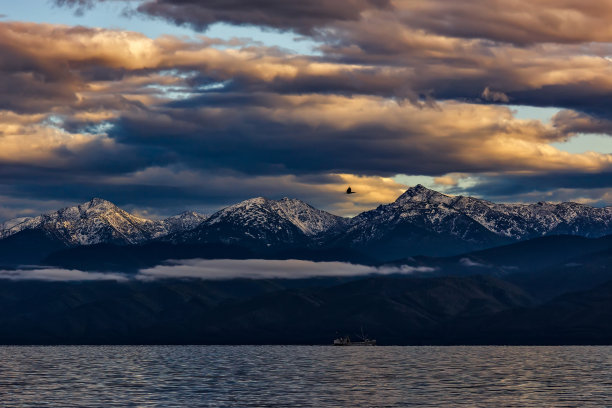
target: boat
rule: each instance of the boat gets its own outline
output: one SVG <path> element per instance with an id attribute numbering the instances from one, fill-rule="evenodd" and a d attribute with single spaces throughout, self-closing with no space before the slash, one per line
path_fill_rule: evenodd
<path id="1" fill-rule="evenodd" d="M 359 341 L 355 342 L 351 341 L 349 336 L 343 336 L 345 337 L 341 337 L 334 339 L 333 344 L 335 346 L 375 346 L 376 344 L 376 340 L 372 339 L 364 339 L 363 341 Z"/>
<path id="2" fill-rule="evenodd" d="M 353 342 L 348 335 L 339 337 L 333 340 L 333 346 L 376 346 L 376 339 L 369 339 L 364 335 L 362 329 L 361 336 L 357 336 L 362 340 L 360 341 Z"/>

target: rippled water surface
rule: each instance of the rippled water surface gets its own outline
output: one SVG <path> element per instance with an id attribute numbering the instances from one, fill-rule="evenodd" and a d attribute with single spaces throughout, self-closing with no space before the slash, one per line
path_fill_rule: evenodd
<path id="1" fill-rule="evenodd" d="M 149 407 L 195 406 L 250 407 L 283 406 L 331 407 L 342 406 L 489 406 L 556 406 L 561 407 L 612 406 L 612 347 L 389 347 L 351 348 L 284 346 L 107 346 L 28 347 L 0 346 L 0 407 L 52 406 Z"/>

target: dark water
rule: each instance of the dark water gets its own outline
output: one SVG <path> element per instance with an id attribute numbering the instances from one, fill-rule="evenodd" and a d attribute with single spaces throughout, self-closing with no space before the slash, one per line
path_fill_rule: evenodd
<path id="1" fill-rule="evenodd" d="M 235 407 L 300 406 L 312 407 L 363 406 L 399 407 L 410 406 L 475 406 L 492 407 L 509 406 L 559 407 L 612 406 L 612 347 L 391 347 L 349 348 L 282 346 L 171 346 L 95 347 L 85 346 L 63 347 L 0 347 L 0 407 L 54 406 L 145 407 L 204 406 Z"/>

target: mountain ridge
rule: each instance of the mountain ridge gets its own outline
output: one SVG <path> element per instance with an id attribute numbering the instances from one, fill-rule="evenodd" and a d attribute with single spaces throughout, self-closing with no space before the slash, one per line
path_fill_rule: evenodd
<path id="1" fill-rule="evenodd" d="M 194 228 L 207 216 L 193 212 L 187 212 L 159 221 L 143 218 L 132 214 L 120 208 L 113 203 L 101 198 L 94 198 L 89 201 L 73 206 L 67 207 L 33 217 L 10 220 L 0 225 L 5 228 L 0 229 L 0 239 L 7 238 L 25 230 L 42 230 L 62 241 L 66 246 L 89 245 L 103 243 L 138 244 L 187 228 Z"/>
<path id="2" fill-rule="evenodd" d="M 547 235 L 561 235 L 565 234 L 596 237 L 612 234 L 612 207 L 598 208 L 570 202 L 555 204 L 548 203 L 520 204 L 498 204 L 472 197 L 456 196 L 448 196 L 420 185 L 409 189 L 393 202 L 362 213 L 353 218 L 349 229 L 337 240 L 337 244 L 363 248 L 374 245 L 383 250 L 386 246 L 389 259 L 406 255 L 449 255 L 506 244 Z M 420 248 L 421 253 L 402 253 L 404 244 L 396 250 L 391 247 L 402 238 L 412 235 L 422 239 L 410 238 Z M 448 252 L 439 252 L 439 245 L 447 246 Z"/>
<path id="3" fill-rule="evenodd" d="M 312 241 L 322 234 L 331 231 L 340 230 L 349 220 L 315 208 L 300 200 L 287 198 L 276 200 L 261 197 L 257 197 L 240 202 L 222 209 L 213 214 L 195 229 L 183 233 L 175 234 L 161 239 L 175 243 L 182 243 L 195 244 L 215 242 L 232 245 L 238 245 L 263 250 L 267 248 L 284 249 L 299 246 L 309 247 Z"/>
<path id="4" fill-rule="evenodd" d="M 38 230 L 67 247 L 100 244 L 132 245 L 160 241 L 181 245 L 221 244 L 240 247 L 263 254 L 287 250 L 309 250 L 356 251 L 367 255 L 375 261 L 390 261 L 416 255 L 435 256 L 449 256 L 499 246 L 550 235 L 574 235 L 588 237 L 597 237 L 612 234 L 612 207 L 598 208 L 571 202 L 558 203 L 500 204 L 472 197 L 446 195 L 419 185 L 408 189 L 393 202 L 362 213 L 350 219 L 341 217 L 315 208 L 303 201 L 286 197 L 278 200 L 261 197 L 252 198 L 224 208 L 208 216 L 192 212 L 186 212 L 161 220 L 150 220 L 128 213 L 109 201 L 97 198 L 81 204 L 31 218 L 10 220 L 0 225 L 0 249 L 7 238 L 28 230 Z"/>

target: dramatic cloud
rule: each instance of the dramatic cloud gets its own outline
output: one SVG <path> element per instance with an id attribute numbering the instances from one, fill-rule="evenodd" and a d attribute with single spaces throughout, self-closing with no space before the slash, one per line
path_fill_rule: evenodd
<path id="1" fill-rule="evenodd" d="M 429 267 L 412 267 L 408 266 L 394 267 L 376 267 L 338 262 L 315 262 L 299 260 L 261 260 L 257 259 L 247 260 L 209 260 L 193 259 L 195 260 L 176 261 L 139 271 L 138 279 L 149 280 L 171 278 L 193 278 L 214 280 L 242 278 L 249 279 L 301 279 L 317 277 L 345 277 L 377 274 L 381 275 L 396 274 L 429 273 L 435 270 Z"/>
<path id="2" fill-rule="evenodd" d="M 0 112 L 0 161 L 5 166 L 20 163 L 34 163 L 47 167 L 78 167 L 79 155 L 88 155 L 87 150 L 95 149 L 113 151 L 113 141 L 102 135 L 69 133 L 60 128 L 45 123 L 45 117 L 41 115 L 18 115 L 8 112 Z"/>
<path id="3" fill-rule="evenodd" d="M 462 187 L 456 186 L 447 188 L 446 192 L 450 194 L 466 194 L 484 197 L 496 202 L 514 202 L 531 203 L 539 201 L 561 202 L 572 201 L 594 206 L 609 206 L 612 202 L 612 171 L 591 173 L 561 173 L 555 172 L 539 174 L 490 174 L 469 177 L 469 182 Z"/>
<path id="4" fill-rule="evenodd" d="M 134 4 L 134 11 L 167 19 L 178 24 L 187 24 L 201 31 L 217 21 L 233 24 L 265 26 L 280 29 L 290 29 L 303 33 L 310 33 L 313 28 L 334 27 L 341 22 L 359 25 L 363 17 L 380 16 L 389 20 L 396 20 L 407 26 L 420 28 L 429 32 L 451 37 L 478 38 L 524 45 L 541 42 L 574 43 L 612 41 L 612 29 L 609 24 L 612 14 L 612 4 L 607 0 L 587 3 L 577 0 L 516 0 L 511 2 L 500 0 L 465 0 L 460 2 L 444 0 L 343 0 L 339 1 L 309 0 L 294 2 L 279 0 L 122 0 L 129 4 Z M 55 0 L 55 4 L 74 6 L 80 13 L 97 3 L 101 3 L 110 0 Z"/>
<path id="5" fill-rule="evenodd" d="M 308 33 L 314 28 L 336 21 L 359 20 L 361 13 L 370 9 L 391 9 L 390 0 L 345 0 L 332 2 L 324 0 L 291 1 L 273 0 L 153 0 L 141 0 L 135 9 L 139 12 L 170 20 L 177 24 L 187 24 L 201 31 L 216 22 L 225 22 L 238 25 L 259 25 L 283 29 L 291 29 L 299 32 Z M 82 13 L 97 2 L 103 2 L 109 0 L 54 0 L 59 5 L 67 5 L 75 7 L 78 13 Z"/>
<path id="6" fill-rule="evenodd" d="M 550 142 L 565 140 L 572 135 L 540 122 L 515 119 L 509 108 L 449 102 L 437 104 L 437 108 L 419 108 L 412 105 L 402 105 L 378 97 L 304 96 L 264 95 L 260 97 L 247 96 L 226 104 L 214 98 L 190 102 L 194 105 L 125 115 L 109 133 L 117 142 L 144 147 L 152 142 L 165 146 L 165 153 L 172 150 L 182 157 L 182 162 L 204 168 L 229 168 L 246 173 L 273 174 L 342 173 L 392 176 L 399 173 L 441 175 L 453 172 L 528 171 L 562 171 L 595 172 L 612 168 L 612 155 L 593 153 L 573 154 L 551 147 Z"/>
<path id="7" fill-rule="evenodd" d="M 612 18 L 612 5 L 609 1 L 587 2 L 576 0 L 516 0 L 512 1 L 496 0 L 470 0 L 458 1 L 436 0 L 421 1 L 417 0 L 398 0 L 393 3 L 399 10 L 395 12 L 405 24 L 420 28 L 446 36 L 470 38 L 480 38 L 524 45 L 539 42 L 574 43 L 591 42 L 612 42 L 612 28 L 609 23 Z"/>
<path id="8" fill-rule="evenodd" d="M 96 84 L 95 90 L 111 86 L 132 102 L 154 102 L 155 90 L 173 90 L 179 94 L 198 94 L 211 85 L 223 87 L 224 91 L 269 91 L 279 93 L 331 93 L 375 95 L 418 103 L 422 98 L 462 99 L 546 106 L 553 105 L 603 114 L 601 106 L 609 100 L 612 89 L 612 64 L 607 57 L 611 52 L 609 46 L 596 44 L 566 45 L 547 43 L 524 47 L 497 44 L 483 39 L 463 39 L 434 34 L 405 25 L 395 14 L 368 13 L 363 21 L 339 23 L 332 29 L 320 31 L 315 38 L 322 42 L 320 57 L 288 55 L 273 49 L 235 43 L 231 49 L 218 49 L 219 42 L 207 38 L 194 42 L 168 37 L 152 40 L 138 34 L 118 31 L 6 23 L 2 33 L 8 53 L 40 70 L 39 77 L 51 78 L 55 81 L 36 82 L 34 78 L 16 78 L 33 91 L 70 101 L 70 89 L 81 89 L 90 79 L 107 84 Z M 37 103 L 17 105 L 18 101 L 11 101 L 12 106 L 34 109 L 44 102 L 44 98 Z M 150 76 L 152 70 L 166 70 L 165 81 L 153 86 L 163 78 Z M 140 78 L 127 81 L 125 77 L 136 76 Z M 60 81 L 63 86 L 53 87 L 54 82 Z M 169 70 L 177 70 L 174 75 L 167 75 Z"/>
<path id="9" fill-rule="evenodd" d="M 240 25 L 260 25 L 283 29 L 291 29 L 304 33 L 308 33 L 314 28 L 338 21 L 354 21 L 359 20 L 361 13 L 370 9 L 390 9 L 390 0 L 348 0 L 338 1 L 316 0 L 300 1 L 236 0 L 225 1 L 213 0 L 153 0 L 147 1 L 137 7 L 139 12 L 168 19 L 178 24 L 188 24 L 197 29 L 201 30 L 216 22 L 224 22 Z"/>
<path id="10" fill-rule="evenodd" d="M 121 31 L 13 23 L 0 23 L 0 53 L 7 56 L 0 68 L 5 74 L 0 87 L 5 89 L 0 105 L 21 112 L 45 112 L 53 109 L 61 113 L 71 109 L 88 112 L 75 120 L 83 122 L 107 119 L 173 98 L 185 99 L 205 93 L 207 104 L 225 104 L 235 100 L 235 93 L 299 94 L 312 93 L 372 95 L 420 104 L 422 99 L 432 106 L 432 97 L 490 102 L 506 102 L 545 105 L 557 100 L 561 106 L 603 114 L 600 107 L 612 90 L 612 63 L 602 56 L 606 51 L 593 45 L 572 48 L 548 44 L 527 48 L 500 46 L 486 42 L 434 36 L 400 26 L 393 28 L 394 22 L 367 21 L 360 26 L 334 30 L 322 57 L 287 55 L 275 49 L 240 43 L 224 43 L 203 37 L 198 41 L 184 41 L 170 36 L 152 40 L 139 34 Z M 223 90 L 212 99 L 210 90 Z"/>
<path id="11" fill-rule="evenodd" d="M 426 1 L 349 0 L 336 2 L 141 0 L 122 2 L 135 18 L 155 16 L 202 31 L 216 22 L 294 31 L 319 44 L 316 55 L 299 55 L 249 40 L 209 38 L 194 32 L 193 38 L 162 36 L 155 39 L 124 30 L 0 21 L 0 198 L 0 214 L 25 215 L 62 201 L 70 204 L 100 195 L 132 210 L 163 216 L 189 208 L 207 212 L 252 196 L 294 196 L 341 215 L 351 215 L 396 198 L 406 186 L 396 181 L 398 175 L 427 176 L 447 192 L 507 200 L 574 199 L 597 204 L 610 204 L 607 178 L 612 172 L 612 153 L 603 149 L 576 154 L 562 150 L 560 142 L 573 141 L 581 133 L 612 134 L 612 40 L 610 3 L 586 4 L 576 1 Z M 554 107 L 561 111 L 549 121 L 519 119 L 508 105 Z M 98 2 L 93 0 L 56 0 L 57 5 L 72 6 L 83 12 Z M 360 193 L 348 198 L 340 193 L 349 185 Z M 20 201 L 26 206 L 22 214 L 14 210 Z"/>

